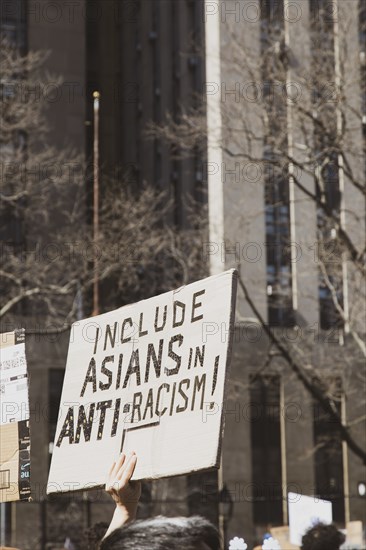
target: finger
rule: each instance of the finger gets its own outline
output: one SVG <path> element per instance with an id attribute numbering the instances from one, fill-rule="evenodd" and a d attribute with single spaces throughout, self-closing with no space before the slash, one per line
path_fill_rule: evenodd
<path id="1" fill-rule="evenodd" d="M 116 461 L 114 461 L 108 473 L 108 478 L 111 477 L 113 471 L 116 464 Z"/>
<path id="2" fill-rule="evenodd" d="M 124 462 L 126 458 L 126 454 L 122 453 L 114 464 L 109 473 L 107 478 L 109 483 L 111 483 L 111 481 L 117 477 L 118 473 Z"/>
<path id="3" fill-rule="evenodd" d="M 126 456 L 125 453 L 121 453 L 120 457 L 119 458 L 116 463 L 114 474 L 115 474 L 115 477 L 117 477 L 126 460 Z"/>
<path id="4" fill-rule="evenodd" d="M 121 478 L 122 484 L 125 484 L 129 482 L 134 472 L 137 460 L 137 458 L 136 454 L 132 454 L 129 459 L 123 472 Z"/>

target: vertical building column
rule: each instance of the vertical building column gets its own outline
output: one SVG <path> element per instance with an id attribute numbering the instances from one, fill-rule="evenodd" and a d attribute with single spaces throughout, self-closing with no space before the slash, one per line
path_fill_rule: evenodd
<path id="1" fill-rule="evenodd" d="M 365 141 L 362 117 L 366 114 L 363 110 L 363 99 L 365 92 L 362 81 L 362 49 L 361 37 L 359 33 L 362 1 L 343 0 L 336 2 L 335 23 L 335 38 L 337 47 L 339 79 L 342 89 L 343 105 L 339 106 L 346 112 L 347 126 L 342 128 L 340 119 L 339 124 L 342 131 L 342 149 L 344 150 L 347 162 L 342 164 L 343 187 L 341 209 L 342 216 L 341 220 L 342 226 L 357 250 L 361 252 L 365 246 L 365 198 L 362 192 L 366 183 L 366 163 L 364 147 Z M 363 334 L 366 321 L 364 278 L 354 262 L 343 259 L 343 290 L 348 303 L 349 325 L 345 327 L 357 334 Z M 365 478 L 365 468 L 360 461 L 348 448 L 347 444 L 342 442 L 345 503 L 345 520 L 366 520 L 364 499 L 357 494 L 357 483 Z M 352 426 L 354 437 L 361 442 L 365 442 L 365 423 L 358 420 L 363 415 L 364 407 L 363 400 L 350 400 L 346 403 L 346 396 L 360 390 L 358 373 L 346 378 L 346 395 L 342 396 L 342 421 Z M 357 346 L 354 339 L 350 339 L 348 344 L 355 373 L 364 365 L 364 352 L 361 345 Z"/>
<path id="2" fill-rule="evenodd" d="M 298 308 L 298 292 L 297 269 L 296 223 L 295 204 L 296 197 L 295 192 L 294 169 L 294 163 L 290 160 L 288 169 L 289 181 L 289 205 L 290 227 L 290 250 L 291 272 L 292 304 L 293 309 L 296 315 Z M 290 66 L 286 72 L 286 80 L 285 87 L 287 114 L 287 132 L 288 154 L 290 159 L 293 158 L 294 150 L 294 128 L 292 100 L 290 95 L 291 79 L 292 75 Z M 288 50 L 291 46 L 290 35 L 290 17 L 289 19 L 290 7 L 289 0 L 284 0 L 284 19 L 285 41 L 285 45 Z"/>
<path id="3" fill-rule="evenodd" d="M 131 3 L 118 2 L 119 32 L 118 42 L 120 63 L 120 74 L 116 72 L 117 77 L 115 99 L 119 106 L 118 112 L 120 117 L 117 121 L 120 128 L 120 140 L 118 152 L 119 164 L 123 171 L 123 182 L 128 186 L 136 190 L 138 186 L 139 164 L 139 122 L 141 103 L 141 83 L 139 79 L 141 59 L 141 37 L 139 31 L 140 6 L 139 2 Z"/>
<path id="4" fill-rule="evenodd" d="M 343 126 L 343 119 L 342 106 L 340 102 L 342 86 L 341 61 L 341 41 L 339 21 L 339 4 L 336 0 L 335 7 L 335 12 L 333 16 L 334 42 L 335 79 L 335 86 L 337 97 L 336 115 L 337 123 L 337 137 L 342 144 Z M 342 273 L 343 295 L 343 308 L 344 315 L 343 324 L 345 333 L 348 333 L 350 329 L 349 322 L 349 305 L 348 282 L 348 267 L 346 259 L 347 253 L 342 253 Z M 344 156 L 340 152 L 338 155 L 338 170 L 340 201 L 340 225 L 342 230 L 346 230 L 345 194 Z"/>
<path id="5" fill-rule="evenodd" d="M 141 7 L 141 13 L 139 19 L 139 29 L 141 40 L 141 56 L 139 80 L 139 86 L 141 90 L 140 101 L 141 101 L 140 122 L 139 130 L 141 130 L 139 146 L 139 152 L 141 163 L 141 173 L 140 180 L 142 184 L 152 182 L 153 186 L 157 185 L 154 176 L 156 172 L 155 145 L 155 140 L 149 141 L 143 134 L 147 126 L 151 121 L 156 122 L 154 115 L 155 95 L 155 91 L 154 86 L 156 82 L 155 70 L 156 72 L 155 62 L 156 58 L 155 54 L 157 47 L 157 40 L 161 40 L 157 34 L 154 19 L 154 9 L 156 2 L 148 2 L 142 0 Z"/>
<path id="6" fill-rule="evenodd" d="M 312 136 L 313 130 L 311 122 L 306 122 L 301 114 L 299 106 L 311 110 L 311 93 L 310 84 L 306 77 L 311 71 L 310 29 L 309 3 L 300 1 L 292 2 L 285 0 L 284 5 L 284 14 L 286 38 L 286 45 L 290 55 L 285 94 L 287 99 L 289 122 L 288 134 L 289 144 L 289 156 L 295 160 L 290 165 L 290 205 L 291 227 L 291 251 L 293 294 L 293 302 L 296 313 L 295 323 L 299 325 L 313 325 L 319 321 L 318 292 L 318 267 L 315 260 L 315 249 L 317 238 L 317 222 L 315 201 L 307 193 L 315 195 L 314 178 L 308 173 L 312 168 L 307 164 L 307 145 L 312 143 Z M 306 167 L 306 171 L 301 169 L 302 165 Z"/>
<path id="7" fill-rule="evenodd" d="M 220 54 L 221 68 L 216 81 L 207 74 L 207 87 L 212 91 L 208 98 L 208 109 L 212 105 L 211 115 L 220 116 L 217 112 L 221 108 L 220 135 L 210 134 L 210 123 L 208 127 L 211 146 L 214 152 L 213 142 L 221 140 L 223 147 L 221 155 L 217 152 L 221 164 L 209 164 L 209 204 L 213 203 L 210 214 L 211 236 L 215 234 L 220 237 L 214 243 L 214 252 L 211 257 L 212 270 L 236 267 L 240 264 L 242 277 L 252 299 L 263 318 L 267 321 L 266 270 L 265 200 L 265 171 L 263 167 L 262 118 L 263 88 L 259 69 L 261 52 L 260 41 L 261 9 L 259 0 L 248 3 L 229 1 L 219 3 L 214 13 L 206 15 L 206 19 L 214 18 L 220 33 L 219 50 L 207 38 L 206 43 L 207 70 L 213 71 L 212 64 Z M 253 319 L 253 312 L 243 295 L 239 292 L 237 304 L 237 319 Z M 215 2 L 207 2 L 212 11 Z"/>
<path id="8" fill-rule="evenodd" d="M 365 187 L 366 176 L 365 169 L 365 157 L 363 149 L 362 120 L 362 94 L 365 93 L 361 86 L 360 46 L 359 39 L 359 3 L 352 0 L 343 0 L 336 3 L 337 8 L 334 19 L 336 85 L 342 94 L 338 100 L 343 102 L 337 108 L 337 129 L 342 138 L 342 148 L 345 159 L 339 154 L 339 170 L 341 201 L 340 209 L 341 225 L 360 254 L 360 259 L 365 246 L 365 198 L 361 189 Z M 343 275 L 344 313 L 346 318 L 345 331 L 354 330 L 363 332 L 366 321 L 366 313 L 363 304 L 365 296 L 365 291 L 359 271 L 352 262 L 346 260 L 348 255 L 346 251 L 343 261 Z M 343 112 L 347 117 L 347 126 L 343 126 Z"/>
<path id="9" fill-rule="evenodd" d="M 221 85 L 221 63 L 220 40 L 220 3 L 206 0 L 204 8 L 205 26 L 206 68 L 207 129 L 207 159 L 208 167 L 207 171 L 208 185 L 209 225 L 209 242 L 203 245 L 209 247 L 207 251 L 210 255 L 210 274 L 214 275 L 224 270 L 224 265 L 221 259 L 221 255 L 218 251 L 224 241 L 224 204 L 222 174 L 222 151 L 221 147 L 222 139 L 221 97 L 220 93 Z"/>

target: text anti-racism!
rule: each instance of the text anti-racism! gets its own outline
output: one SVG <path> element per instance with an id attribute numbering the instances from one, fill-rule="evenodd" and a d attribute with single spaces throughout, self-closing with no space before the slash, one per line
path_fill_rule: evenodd
<path id="1" fill-rule="evenodd" d="M 155 343 L 148 343 L 146 353 L 142 354 L 139 349 L 132 346 L 129 353 L 111 353 L 116 345 L 131 342 L 131 328 L 138 325 L 138 338 L 148 338 L 150 333 L 157 334 L 167 328 L 168 305 L 155 307 L 154 326 L 149 329 L 144 326 L 144 316 L 141 312 L 138 317 L 138 322 L 130 317 L 123 319 L 122 323 L 116 322 L 112 325 L 106 325 L 103 339 L 99 335 L 100 328 L 96 330 L 93 353 L 88 365 L 80 395 L 81 399 L 87 391 L 94 393 L 111 390 L 125 390 L 132 381 L 137 389 L 127 403 L 123 403 L 121 398 L 102 400 L 68 408 L 56 445 L 60 447 L 65 439 L 71 444 L 79 444 L 82 434 L 85 441 L 101 440 L 106 433 L 113 438 L 116 434 L 121 416 L 126 422 L 126 413 L 131 424 L 140 422 L 155 421 L 164 416 L 171 416 L 204 407 L 206 384 L 206 373 L 199 372 L 205 361 L 205 345 L 189 347 L 187 357 L 183 357 L 179 352 L 184 340 L 184 335 L 180 333 L 174 334 L 168 339 L 163 337 Z M 193 294 L 191 303 L 187 305 L 177 300 L 173 302 L 172 321 L 172 328 L 177 329 L 187 322 L 194 323 L 203 319 L 202 304 L 205 289 Z M 95 355 L 102 344 L 106 354 L 100 364 L 96 363 Z M 112 415 L 111 432 L 105 430 L 106 415 Z M 167 357 L 173 361 L 173 366 L 167 367 L 163 365 Z M 167 378 L 159 385 L 155 382 L 161 378 L 163 372 Z M 219 357 L 215 358 L 215 378 L 216 380 Z M 182 378 L 183 370 L 187 371 L 187 376 Z"/>

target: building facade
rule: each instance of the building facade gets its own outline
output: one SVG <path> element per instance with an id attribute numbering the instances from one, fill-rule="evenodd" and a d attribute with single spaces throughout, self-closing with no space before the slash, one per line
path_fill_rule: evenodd
<path id="1" fill-rule="evenodd" d="M 364 287 L 357 284 L 359 266 L 347 251 L 348 244 L 358 249 L 360 256 L 364 248 L 365 218 L 364 115 L 362 77 L 364 70 L 364 2 L 320 2 L 258 1 L 252 2 L 205 2 L 208 145 L 208 181 L 210 244 L 207 248 L 212 274 L 229 267 L 237 267 L 245 287 L 239 286 L 236 331 L 223 454 L 223 478 L 234 503 L 228 528 L 230 536 L 248 534 L 257 545 L 269 527 L 288 524 L 287 492 L 315 495 L 332 501 L 334 521 L 342 525 L 357 518 L 365 522 L 363 500 L 358 491 L 359 480 L 366 476 L 363 463 L 340 438 L 339 428 L 300 381 L 322 377 L 344 424 L 354 427 L 354 439 L 364 442 L 365 429 L 361 420 L 364 401 L 357 388 L 360 383 L 364 388 L 363 346 L 354 345 L 354 329 L 364 336 L 364 308 L 358 310 L 357 301 L 364 301 Z M 296 364 L 306 368 L 301 372 L 286 362 L 268 337 L 266 325 L 276 333 Z M 349 237 L 347 246 L 339 244 Z"/>

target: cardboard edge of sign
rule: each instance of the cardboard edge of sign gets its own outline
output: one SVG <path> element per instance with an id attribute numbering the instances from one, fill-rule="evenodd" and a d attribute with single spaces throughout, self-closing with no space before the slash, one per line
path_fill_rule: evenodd
<path id="1" fill-rule="evenodd" d="M 236 302 L 237 295 L 238 273 L 237 269 L 231 269 L 232 275 L 232 284 L 231 303 L 229 327 L 229 336 L 225 375 L 223 398 L 223 404 L 226 401 L 228 392 L 228 379 L 230 374 L 231 366 L 232 352 L 234 336 L 235 326 Z M 225 415 L 221 413 L 221 419 L 219 443 L 216 459 L 216 463 L 212 468 L 204 469 L 209 470 L 214 468 L 219 469 L 221 464 L 222 444 L 225 426 Z"/>
<path id="2" fill-rule="evenodd" d="M 238 275 L 237 269 L 230 269 L 215 275 L 218 276 L 226 275 L 231 272 L 232 278 L 231 296 L 230 303 L 231 303 L 230 312 L 228 346 L 226 361 L 225 377 L 223 393 L 223 403 L 226 399 L 228 390 L 228 379 L 230 372 L 235 326 L 236 300 L 237 293 Z M 221 464 L 222 442 L 224 434 L 225 424 L 225 416 L 223 413 L 221 417 L 219 442 L 215 462 L 210 466 L 203 468 L 191 469 L 180 473 L 146 477 L 137 479 L 140 481 L 151 481 L 159 479 L 165 479 L 173 477 L 180 477 L 200 472 L 206 472 L 219 469 Z M 96 484 L 91 487 L 89 483 L 86 488 L 74 489 L 71 491 L 74 493 L 87 492 L 95 490 L 104 489 L 105 484 Z M 47 486 L 46 494 L 58 494 L 71 492 L 70 489 L 55 488 L 53 484 L 51 487 Z"/>

